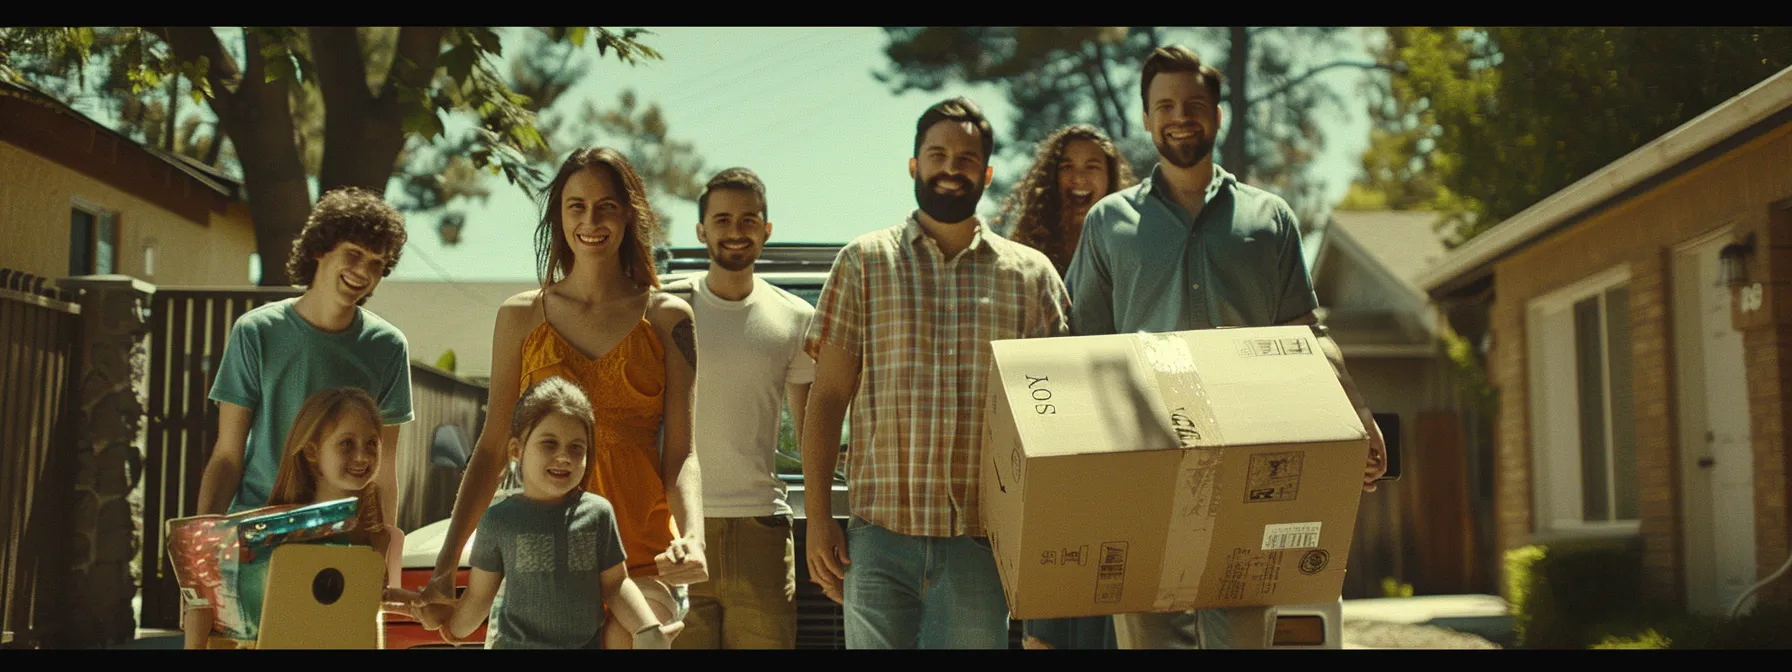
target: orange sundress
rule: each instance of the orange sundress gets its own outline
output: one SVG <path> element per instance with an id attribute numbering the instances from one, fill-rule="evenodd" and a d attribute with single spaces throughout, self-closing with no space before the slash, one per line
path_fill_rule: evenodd
<path id="1" fill-rule="evenodd" d="M 659 466 L 660 429 L 664 412 L 665 368 L 663 346 L 649 321 L 644 316 L 612 350 L 590 359 L 569 343 L 546 319 L 544 306 L 544 320 L 522 342 L 521 391 L 546 378 L 561 376 L 578 385 L 590 399 L 595 416 L 594 443 L 588 459 L 584 488 L 607 499 L 614 509 L 630 576 L 658 576 L 654 557 L 668 549 L 674 537 L 674 527 Z"/>

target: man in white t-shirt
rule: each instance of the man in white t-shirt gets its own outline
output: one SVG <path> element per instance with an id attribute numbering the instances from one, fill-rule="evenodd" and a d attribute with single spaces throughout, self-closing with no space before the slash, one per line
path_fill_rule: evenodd
<path id="1" fill-rule="evenodd" d="M 795 643 L 795 565 L 792 515 L 783 481 L 777 477 L 775 457 L 780 433 L 780 402 L 787 402 L 796 427 L 800 427 L 815 365 L 802 346 L 814 309 L 807 301 L 754 276 L 754 266 L 770 233 L 763 182 L 751 170 L 733 167 L 712 177 L 699 199 L 698 239 L 707 246 L 711 260 L 708 272 L 667 284 L 667 290 L 687 297 L 694 312 L 699 352 L 695 421 L 696 452 L 702 456 L 706 546 L 710 581 L 690 586 L 690 609 L 674 649 L 792 649 Z"/>

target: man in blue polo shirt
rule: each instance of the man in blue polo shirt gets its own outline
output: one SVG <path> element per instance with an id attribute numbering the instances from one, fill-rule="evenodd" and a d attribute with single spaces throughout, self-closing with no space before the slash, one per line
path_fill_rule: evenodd
<path id="1" fill-rule="evenodd" d="M 1144 64 L 1141 81 L 1145 128 L 1149 131 L 1162 161 L 1141 184 L 1107 196 L 1091 208 L 1067 275 L 1073 333 L 1083 335 L 1285 325 L 1317 325 L 1317 300 L 1305 266 L 1296 216 L 1281 197 L 1242 183 L 1211 160 L 1220 120 L 1221 74 L 1184 46 L 1157 48 Z M 1121 648 L 1267 648 L 1271 633 L 1263 626 L 1263 608 L 1245 608 L 1166 614 L 1125 614 L 1114 617 Z M 1363 490 L 1370 493 L 1386 468 L 1384 442 L 1333 341 L 1321 333 L 1319 340 L 1371 437 L 1363 475 Z"/>

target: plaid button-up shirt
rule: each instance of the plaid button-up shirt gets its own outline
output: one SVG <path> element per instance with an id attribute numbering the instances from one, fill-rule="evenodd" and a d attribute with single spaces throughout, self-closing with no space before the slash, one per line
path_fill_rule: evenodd
<path id="1" fill-rule="evenodd" d="M 1057 336 L 1067 333 L 1068 293 L 1053 266 L 1041 252 L 992 234 L 980 222 L 969 248 L 947 260 L 936 242 L 924 234 L 912 212 L 906 223 L 860 236 L 842 249 L 821 294 L 806 346 L 818 358 L 822 344 L 837 346 L 862 358 L 858 389 L 851 404 L 848 466 L 850 513 L 897 533 L 921 536 L 984 536 L 977 502 L 984 406 L 992 340 Z"/>

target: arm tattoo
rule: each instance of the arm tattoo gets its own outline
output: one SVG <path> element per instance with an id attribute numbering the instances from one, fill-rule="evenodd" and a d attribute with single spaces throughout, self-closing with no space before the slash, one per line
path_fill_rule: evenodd
<path id="1" fill-rule="evenodd" d="M 684 318 L 674 326 L 671 332 L 672 338 L 676 346 L 691 367 L 695 372 L 697 366 L 696 345 L 693 323 L 690 318 Z"/>

